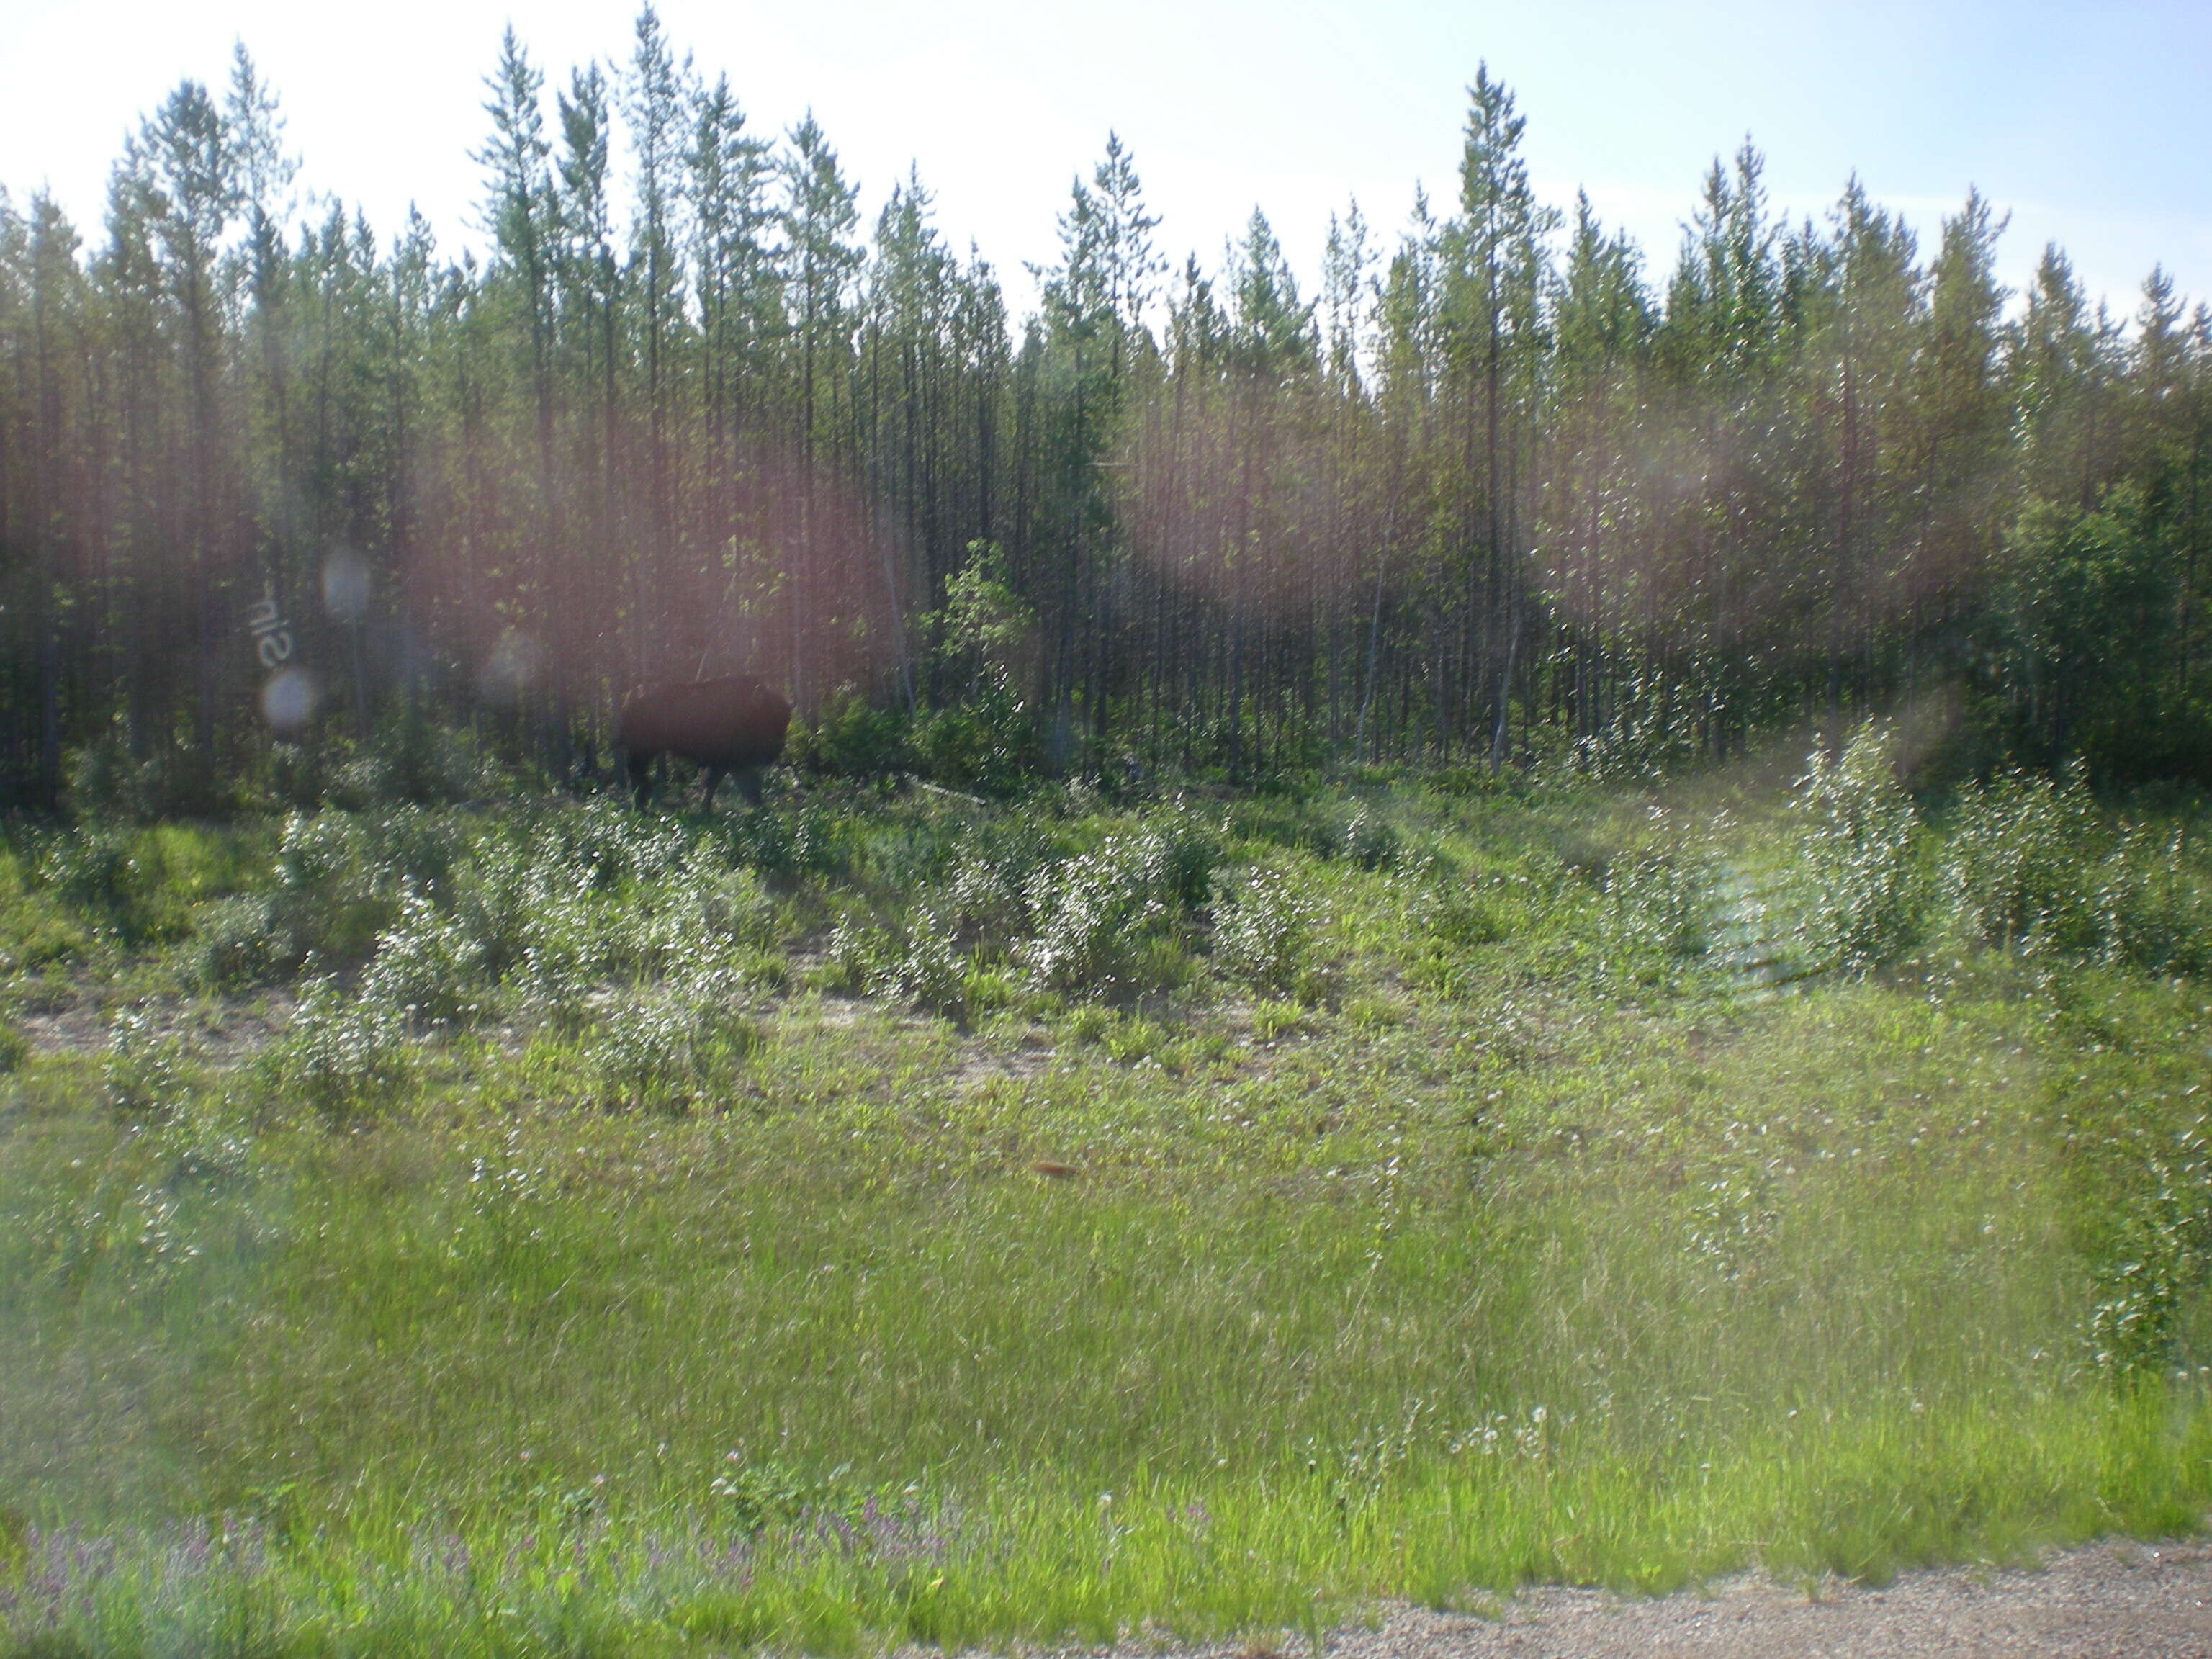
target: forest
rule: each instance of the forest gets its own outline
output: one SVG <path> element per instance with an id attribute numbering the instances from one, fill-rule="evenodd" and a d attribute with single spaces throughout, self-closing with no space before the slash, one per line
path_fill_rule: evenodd
<path id="1" fill-rule="evenodd" d="M 626 63 L 585 65 L 553 87 L 511 29 L 485 82 L 482 252 L 448 255 L 424 221 L 379 228 L 333 198 L 302 208 L 279 100 L 240 46 L 227 88 L 183 82 L 124 146 L 99 228 L 76 227 L 44 192 L 0 210 L 0 800 L 52 809 L 71 793 L 159 815 L 270 798 L 271 777 L 395 729 L 442 731 L 556 783 L 605 777 L 614 708 L 634 685 L 744 670 L 789 691 L 817 759 L 850 769 L 910 769 L 957 787 L 1169 769 L 1239 781 L 1359 763 L 1438 767 L 1553 763 L 1603 777 L 1741 753 L 1761 734 L 1893 714 L 1942 734 L 1926 742 L 1953 775 L 2082 757 L 2100 781 L 2212 778 L 2201 581 L 2212 416 L 2212 321 L 2154 270 L 2132 315 L 2093 305 L 2055 246 L 2016 297 L 1993 274 L 2003 219 L 1976 194 L 1925 238 L 1851 182 L 1822 222 L 1786 222 L 1769 207 L 1751 143 L 1704 178 L 1680 250 L 1647 250 L 1531 192 L 1515 96 L 1485 70 L 1471 88 L 1455 196 L 1416 204 L 1395 240 L 1352 204 L 1331 222 L 1318 292 L 1304 293 L 1263 214 L 1216 260 L 1170 261 L 1130 150 L 1117 137 L 1073 188 L 1034 313 L 1012 317 L 1000 271 L 940 228 L 919 171 L 891 186 L 873 226 L 821 127 L 757 132 L 726 80 L 697 73 L 648 6 Z"/>

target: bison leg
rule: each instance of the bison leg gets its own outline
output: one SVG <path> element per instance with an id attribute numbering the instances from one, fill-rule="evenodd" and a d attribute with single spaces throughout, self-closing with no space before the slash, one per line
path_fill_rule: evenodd
<path id="1" fill-rule="evenodd" d="M 723 768 L 711 766 L 707 769 L 702 811 L 711 812 L 714 795 L 723 775 Z"/>
<path id="2" fill-rule="evenodd" d="M 763 769 L 756 766 L 739 769 L 732 775 L 733 781 L 748 803 L 753 807 L 759 807 L 763 803 Z"/>
<path id="3" fill-rule="evenodd" d="M 651 771 L 653 757 L 651 753 L 632 748 L 627 757 L 627 768 L 637 809 L 642 811 L 648 805 L 651 791 Z"/>

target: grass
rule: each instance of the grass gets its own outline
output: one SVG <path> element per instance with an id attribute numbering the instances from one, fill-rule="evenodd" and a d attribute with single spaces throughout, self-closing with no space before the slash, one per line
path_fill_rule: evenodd
<path id="1" fill-rule="evenodd" d="M 1943 826 L 1830 796 L 1786 811 L 1559 792 L 1468 798 L 1403 787 L 1347 797 L 1105 806 L 1079 794 L 989 813 L 933 799 L 789 802 L 708 823 L 544 805 L 487 818 L 365 812 L 240 831 L 163 827 L 167 866 L 198 873 L 183 921 L 134 922 L 98 882 L 0 881 L 14 1020 L 126 1021 L 114 1045 L 43 1046 L 0 1084 L 0 1651 L 539 1654 L 858 1649 L 1314 1631 L 1389 1595 L 1453 1605 L 1535 1579 L 1661 1591 L 1741 1567 L 1878 1579 L 1923 1561 L 2010 1559 L 2101 1533 L 2192 1530 L 2212 1502 L 2212 1203 L 2198 1134 L 2212 994 L 2183 970 L 2202 888 L 2189 823 L 2141 934 L 2077 921 L 2070 954 L 1975 887 Z M 1817 970 L 1782 994 L 1738 976 L 1700 935 L 1713 872 L 1807 837 L 1865 913 L 1779 917 Z M 257 1048 L 202 1035 L 306 984 L 305 1013 Z M 2118 825 L 2072 878 L 2141 897 Z M 13 870 L 58 855 L 17 838 Z M 1970 851 L 1997 844 L 1978 801 Z"/>

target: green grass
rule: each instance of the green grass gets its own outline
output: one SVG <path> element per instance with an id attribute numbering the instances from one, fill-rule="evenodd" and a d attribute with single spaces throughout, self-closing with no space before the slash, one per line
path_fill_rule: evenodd
<path id="1" fill-rule="evenodd" d="M 284 835 L 168 828 L 164 859 L 331 946 L 326 1028 L 240 1052 L 200 1039 L 214 1002 L 191 920 L 120 937 L 97 883 L 0 888 L 0 938 L 92 942 L 15 972 L 15 1008 L 139 1008 L 123 1054 L 41 1052 L 0 1085 L 0 1652 L 679 1653 L 1314 1630 L 1392 1595 L 1457 1606 L 1534 1579 L 1661 1591 L 1737 1568 L 1879 1578 L 1924 1561 L 2011 1559 L 2102 1533 L 2192 1530 L 2212 1503 L 2208 1178 L 2197 1135 L 2212 993 L 2092 942 L 2070 958 L 1964 933 L 1941 880 L 1946 842 L 1922 826 L 1902 854 L 1843 852 L 1898 945 L 1875 972 L 1760 994 L 1689 939 L 1681 872 L 1761 851 L 1802 820 L 1569 793 L 1462 798 L 1404 791 L 1112 811 L 1079 797 L 1006 812 L 866 799 L 647 826 L 598 810 L 340 821 Z M 466 995 L 385 1006 L 424 959 Z M 622 1023 L 674 1008 L 678 1047 L 617 1043 Z M 406 1065 L 356 1065 L 347 1045 L 410 1033 Z M 180 1035 L 167 1070 L 140 1063 L 150 1032 Z M 318 873 L 265 878 L 281 844 Z M 1102 921 L 1080 884 L 1129 901 Z M 1084 951 L 1115 982 L 1066 977 Z"/>

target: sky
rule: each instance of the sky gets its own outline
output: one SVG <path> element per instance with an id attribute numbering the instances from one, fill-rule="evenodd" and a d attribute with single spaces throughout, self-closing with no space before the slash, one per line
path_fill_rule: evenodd
<path id="1" fill-rule="evenodd" d="M 1706 167 L 1749 138 L 1763 151 L 1772 202 L 1793 218 L 1823 215 L 1853 173 L 1934 246 L 1942 220 L 1976 186 L 2009 217 L 1999 271 L 2016 289 L 2056 240 L 2091 291 L 2130 316 L 2154 263 L 2193 298 L 2212 300 L 2212 0 L 2121 0 L 2072 5 L 1971 0 L 1489 3 L 1487 0 L 1119 0 L 1111 4 L 1043 0 L 659 1 L 666 33 L 708 77 L 726 70 L 756 133 L 780 135 L 811 108 L 872 210 L 912 165 L 935 195 L 941 231 L 999 266 L 1018 313 L 1034 297 L 1024 264 L 1052 259 L 1072 179 L 1093 167 L 1112 129 L 1133 153 L 1165 254 L 1212 264 L 1260 207 L 1310 289 L 1329 215 L 1356 199 L 1370 226 L 1394 240 L 1422 183 L 1442 210 L 1453 199 L 1468 86 L 1480 63 L 1513 89 L 1528 123 L 1525 151 L 1539 195 L 1564 209 L 1584 189 L 1607 224 L 1628 229 L 1663 279 Z M 0 180 L 18 204 L 45 185 L 94 241 L 109 169 L 126 134 L 185 76 L 221 84 L 240 40 L 282 100 L 305 194 L 342 197 L 387 236 L 416 204 L 448 252 L 481 246 L 483 84 L 510 19 L 552 88 L 585 60 L 627 61 L 635 13 L 629 0 L 386 0 L 368 9 L 274 0 L 0 0 Z"/>

